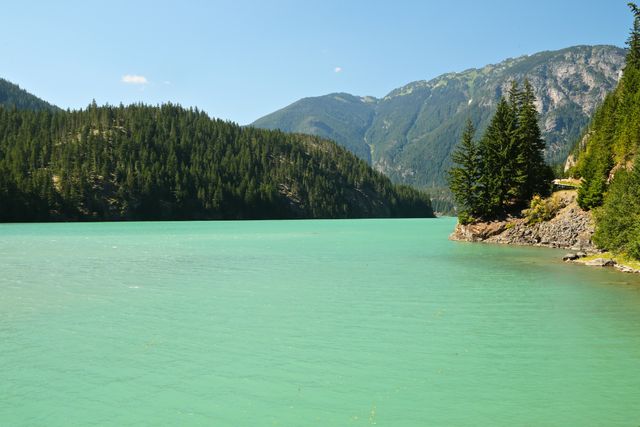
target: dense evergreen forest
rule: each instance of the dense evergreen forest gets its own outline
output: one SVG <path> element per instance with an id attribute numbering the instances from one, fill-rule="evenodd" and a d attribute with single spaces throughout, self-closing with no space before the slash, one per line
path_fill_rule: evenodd
<path id="1" fill-rule="evenodd" d="M 595 242 L 604 249 L 627 254 L 640 260 L 640 161 L 638 154 L 640 147 L 640 10 L 635 4 L 629 3 L 634 16 L 634 23 L 628 42 L 629 48 L 623 75 L 617 88 L 606 99 L 604 103 L 597 111 L 579 149 L 577 166 L 569 173 L 582 180 L 578 201 L 583 209 L 594 209 L 596 224 Z"/>
<path id="2" fill-rule="evenodd" d="M 480 141 L 474 141 L 475 127 L 469 119 L 464 132 L 461 143 L 451 156 L 455 165 L 450 171 L 450 187 L 458 206 L 460 223 L 466 223 L 479 219 L 491 219 L 520 210 L 536 195 L 544 196 L 550 192 L 553 172 L 545 163 L 543 153 L 545 146 L 538 123 L 538 114 L 534 104 L 535 98 L 532 86 L 525 79 L 524 86 L 521 90 L 514 81 L 507 97 L 502 97 L 499 101 L 494 116 Z"/>
<path id="3" fill-rule="evenodd" d="M 398 217 L 427 217 L 433 215 L 428 195 L 405 186 L 395 186 L 385 177 L 335 143 L 317 137 L 241 127 L 232 123 L 212 119 L 202 112 L 169 104 L 157 107 L 140 105 L 98 107 L 95 102 L 86 109 L 70 112 L 55 110 L 26 111 L 13 108 L 0 108 L 0 221 L 224 219 Z"/>

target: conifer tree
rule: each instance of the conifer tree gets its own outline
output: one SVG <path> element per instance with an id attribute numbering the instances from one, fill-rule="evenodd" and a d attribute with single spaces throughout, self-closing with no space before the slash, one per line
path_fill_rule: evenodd
<path id="1" fill-rule="evenodd" d="M 518 151 L 516 140 L 516 112 L 504 97 L 499 101 L 494 115 L 480 143 L 480 149 L 483 161 L 483 171 L 481 179 L 481 196 L 485 203 L 484 216 L 495 216 L 505 212 L 513 199 L 519 194 L 520 186 L 524 180 L 522 169 L 523 158 Z"/>
<path id="2" fill-rule="evenodd" d="M 640 162 L 636 160 L 635 165 L 630 171 L 622 170 L 617 173 L 608 193 L 602 208 L 596 211 L 596 217 L 597 225 L 594 240 L 600 248 L 616 252 L 623 252 L 636 259 L 640 259 Z"/>
<path id="3" fill-rule="evenodd" d="M 535 104 L 535 97 L 532 86 L 529 81 L 525 79 L 523 91 L 520 94 L 521 103 L 518 115 L 518 135 L 520 147 L 523 151 L 524 163 L 524 172 L 526 176 L 522 190 L 521 199 L 526 202 L 530 200 L 534 195 L 546 196 L 549 192 L 553 173 L 550 167 L 544 163 L 544 152 L 545 144 L 538 123 L 538 114 Z"/>
<path id="4" fill-rule="evenodd" d="M 510 88 L 508 98 L 502 97 L 499 101 L 494 115 L 482 139 L 477 143 L 473 143 L 473 128 L 467 125 L 460 147 L 455 151 L 452 159 L 457 166 L 451 169 L 450 174 L 451 189 L 461 212 L 460 218 L 463 223 L 473 217 L 488 219 L 512 212 L 525 206 L 534 195 L 547 195 L 552 177 L 551 169 L 545 164 L 543 156 L 544 144 L 538 122 L 538 115 L 535 105 L 535 96 L 531 85 L 527 80 L 522 91 L 514 81 Z"/>
<path id="5" fill-rule="evenodd" d="M 634 16 L 634 22 L 628 42 L 627 64 L 618 86 L 614 92 L 607 96 L 603 104 L 596 112 L 591 123 L 585 151 L 581 153 L 577 170 L 583 180 L 578 195 L 578 202 L 583 209 L 593 209 L 597 225 L 593 240 L 599 247 L 615 252 L 621 252 L 640 260 L 640 64 L 640 9 L 633 3 L 628 4 Z"/>
<path id="6" fill-rule="evenodd" d="M 450 169 L 449 174 L 450 189 L 454 195 L 459 211 L 459 217 L 462 223 L 469 222 L 472 218 L 483 214 L 482 202 L 480 198 L 480 180 L 482 173 L 482 161 L 479 150 L 478 144 L 474 141 L 475 129 L 472 121 L 468 118 L 462 137 L 461 143 L 452 154 L 452 160 L 457 166 Z"/>
<path id="7" fill-rule="evenodd" d="M 640 69 L 640 10 L 636 4 L 630 2 L 628 5 L 634 16 L 633 26 L 627 43 L 629 47 L 629 51 L 626 60 L 626 67 L 632 67 L 636 69 Z"/>
<path id="8" fill-rule="evenodd" d="M 608 174 L 613 165 L 611 153 L 609 147 L 601 145 L 594 145 L 590 154 L 583 162 L 582 167 L 582 183 L 578 192 L 578 203 L 582 209 L 589 210 L 598 207 L 603 203 L 605 191 L 607 187 Z"/>

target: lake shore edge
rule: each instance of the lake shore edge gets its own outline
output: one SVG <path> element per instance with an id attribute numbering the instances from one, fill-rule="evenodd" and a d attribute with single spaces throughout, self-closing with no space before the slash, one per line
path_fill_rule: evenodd
<path id="1" fill-rule="evenodd" d="M 577 191 L 561 191 L 553 194 L 558 207 L 552 218 L 540 222 L 530 223 L 525 215 L 509 217 L 502 219 L 490 221 L 478 221 L 467 224 L 457 223 L 455 229 L 448 238 L 453 241 L 489 243 L 518 246 L 526 246 L 545 247 L 572 251 L 563 257 L 564 261 L 580 264 L 592 267 L 611 267 L 621 272 L 640 274 L 640 264 L 619 255 L 615 255 L 604 251 L 596 246 L 592 239 L 595 229 L 592 212 L 581 209 L 577 203 Z"/>

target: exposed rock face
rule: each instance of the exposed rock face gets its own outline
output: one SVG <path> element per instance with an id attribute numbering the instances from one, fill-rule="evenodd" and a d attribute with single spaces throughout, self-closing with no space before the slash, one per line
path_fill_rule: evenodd
<path id="1" fill-rule="evenodd" d="M 594 230 L 594 225 L 591 213 L 581 209 L 577 204 L 575 191 L 563 191 L 557 195 L 561 206 L 554 217 L 547 221 L 533 224 L 528 224 L 525 217 L 509 218 L 503 221 L 483 222 L 478 222 L 466 225 L 458 224 L 450 237 L 451 240 L 521 245 L 541 246 L 568 249 L 590 253 L 598 253 L 599 251 L 592 242 L 592 237 Z"/>
<path id="2" fill-rule="evenodd" d="M 505 232 L 508 222 L 506 221 L 495 221 L 491 222 L 478 222 L 465 225 L 458 224 L 454 232 L 450 237 L 453 240 L 476 242 L 485 241 L 495 236 L 498 236 Z"/>

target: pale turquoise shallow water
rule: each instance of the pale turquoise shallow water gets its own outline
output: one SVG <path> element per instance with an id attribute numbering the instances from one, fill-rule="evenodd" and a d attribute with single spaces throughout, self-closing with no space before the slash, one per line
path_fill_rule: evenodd
<path id="1" fill-rule="evenodd" d="M 631 275 L 562 264 L 559 251 L 448 242 L 453 219 L 403 220 L 130 223 L 0 225 L 0 426 L 174 425 L 179 426 L 555 426 L 640 426 L 640 279 Z"/>

